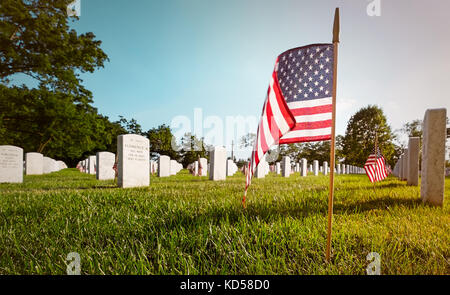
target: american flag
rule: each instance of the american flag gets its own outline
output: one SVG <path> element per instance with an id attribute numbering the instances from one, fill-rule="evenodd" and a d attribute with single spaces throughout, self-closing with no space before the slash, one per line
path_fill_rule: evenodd
<path id="1" fill-rule="evenodd" d="M 334 54 L 333 44 L 313 44 L 288 50 L 278 56 L 275 65 L 259 125 L 246 179 L 246 185 L 243 202 L 253 174 L 258 164 L 272 145 L 325 140 L 331 140 L 332 112 L 333 107 L 332 102 Z"/>
<path id="2" fill-rule="evenodd" d="M 385 161 L 385 159 L 381 153 L 378 147 L 376 147 L 373 154 L 370 154 L 364 166 L 367 175 L 372 183 L 380 181 L 384 179 L 388 176 L 388 173 Z"/>

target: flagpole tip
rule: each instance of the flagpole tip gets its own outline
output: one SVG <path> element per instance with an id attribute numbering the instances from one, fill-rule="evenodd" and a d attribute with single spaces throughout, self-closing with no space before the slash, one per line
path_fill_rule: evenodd
<path id="1" fill-rule="evenodd" d="M 340 24 L 340 20 L 339 7 L 336 7 L 335 12 L 334 22 L 333 31 L 333 43 L 339 43 Z"/>

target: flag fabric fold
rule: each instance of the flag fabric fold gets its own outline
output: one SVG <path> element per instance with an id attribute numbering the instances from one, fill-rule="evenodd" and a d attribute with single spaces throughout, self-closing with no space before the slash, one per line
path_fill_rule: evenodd
<path id="1" fill-rule="evenodd" d="M 274 70 L 272 75 L 258 128 L 250 162 L 246 174 L 246 183 L 243 201 L 245 205 L 246 194 L 256 167 L 267 152 L 271 146 L 281 144 L 330 140 L 332 124 L 332 97 L 333 75 L 334 53 L 333 44 L 313 44 L 288 50 L 277 57 Z"/>
<path id="2" fill-rule="evenodd" d="M 388 176 L 389 172 L 386 163 L 385 159 L 381 153 L 378 147 L 376 147 L 374 153 L 369 155 L 369 156 L 364 166 L 365 172 L 369 179 L 372 183 L 378 182 L 384 179 Z"/>

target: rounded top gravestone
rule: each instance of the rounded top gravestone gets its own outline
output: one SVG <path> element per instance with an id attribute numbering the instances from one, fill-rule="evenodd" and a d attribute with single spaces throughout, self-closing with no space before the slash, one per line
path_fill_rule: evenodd
<path id="1" fill-rule="evenodd" d="M 23 149 L 19 147 L 8 145 L 0 145 L 0 183 L 23 183 Z"/>

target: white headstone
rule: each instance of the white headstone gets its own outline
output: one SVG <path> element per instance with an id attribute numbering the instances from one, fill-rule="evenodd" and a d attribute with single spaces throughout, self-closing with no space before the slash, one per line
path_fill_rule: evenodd
<path id="1" fill-rule="evenodd" d="M 445 155 L 446 133 L 446 118 L 447 116 L 445 107 L 440 109 L 427 109 L 423 122 L 423 146 L 421 172 L 421 197 L 423 201 L 435 205 L 442 206 L 444 201 L 445 183 Z"/>
<path id="2" fill-rule="evenodd" d="M 43 173 L 43 154 L 34 152 L 30 152 L 25 154 L 25 174 L 28 175 L 42 175 Z"/>
<path id="3" fill-rule="evenodd" d="M 227 176 L 233 176 L 235 172 L 233 168 L 234 168 L 233 165 L 234 164 L 233 160 L 229 159 L 227 161 Z"/>
<path id="4" fill-rule="evenodd" d="M 88 157 L 88 173 L 94 175 L 96 174 L 96 156 L 94 155 Z"/>
<path id="5" fill-rule="evenodd" d="M 43 156 L 43 173 L 45 174 L 53 172 L 53 159 L 48 157 Z"/>
<path id="6" fill-rule="evenodd" d="M 325 161 L 323 163 L 323 174 L 326 175 L 327 175 L 329 170 L 328 169 L 328 163 L 329 162 Z"/>
<path id="7" fill-rule="evenodd" d="M 96 157 L 96 179 L 101 180 L 111 180 L 115 179 L 115 172 L 113 168 L 113 167 L 115 163 L 115 155 L 114 153 L 103 151 L 105 152 L 97 152 Z"/>
<path id="8" fill-rule="evenodd" d="M 206 158 L 200 158 L 200 164 L 202 168 L 201 171 L 201 175 L 199 176 L 207 176 L 208 170 L 208 163 Z"/>
<path id="9" fill-rule="evenodd" d="M 282 177 L 288 177 L 290 176 L 291 170 L 290 157 L 288 156 L 284 156 L 282 159 L 282 163 L 281 167 L 282 171 Z"/>
<path id="10" fill-rule="evenodd" d="M 226 154 L 226 150 L 225 148 L 220 146 L 216 146 L 211 152 L 210 159 L 210 172 L 209 176 L 210 180 L 225 180 L 226 178 L 226 161 L 227 159 Z"/>
<path id="11" fill-rule="evenodd" d="M 276 166 L 275 170 L 276 174 L 280 174 L 281 172 L 281 166 L 280 162 L 276 162 Z"/>
<path id="12" fill-rule="evenodd" d="M 161 155 L 159 158 L 158 163 L 158 177 L 166 177 L 170 176 L 170 157 L 165 155 Z"/>
<path id="13" fill-rule="evenodd" d="M 170 175 L 176 175 L 178 171 L 178 164 L 176 160 L 170 160 Z"/>
<path id="14" fill-rule="evenodd" d="M 126 134 L 124 135 L 119 135 L 117 140 L 118 166 L 118 186 L 123 188 L 134 187 L 147 186 L 150 184 L 149 161 L 149 140 L 142 136 L 134 134 Z"/>
<path id="15" fill-rule="evenodd" d="M 402 175 L 402 180 L 407 180 L 408 178 L 408 149 L 405 149 L 403 157 L 402 170 L 403 168 Z"/>
<path id="16" fill-rule="evenodd" d="M 307 160 L 303 158 L 301 161 L 301 175 L 303 176 L 307 176 Z"/>
<path id="17" fill-rule="evenodd" d="M 22 148 L 10 145 L 0 145 L 0 183 L 23 183 L 23 150 Z"/>
<path id="18" fill-rule="evenodd" d="M 313 171 L 315 176 L 318 176 L 319 172 L 319 162 L 316 160 L 314 160 L 313 163 Z"/>
<path id="19" fill-rule="evenodd" d="M 408 162 L 409 160 L 408 167 L 408 177 L 407 184 L 413 186 L 418 186 L 419 176 L 419 163 L 420 141 L 420 137 L 411 137 L 409 138 L 408 147 Z"/>

